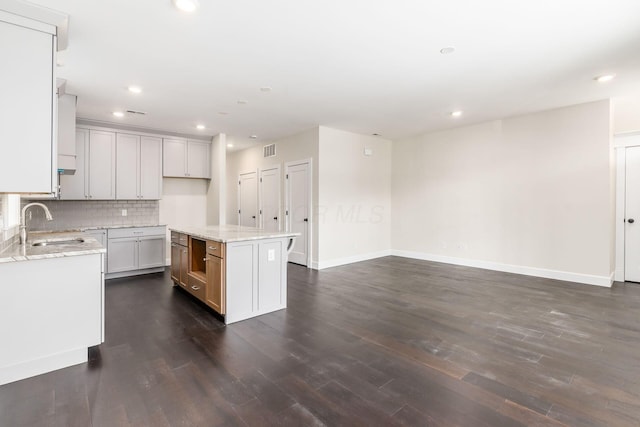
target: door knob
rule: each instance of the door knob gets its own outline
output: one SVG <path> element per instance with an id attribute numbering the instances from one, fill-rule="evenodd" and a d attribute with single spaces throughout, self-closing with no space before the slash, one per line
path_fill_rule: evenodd
<path id="1" fill-rule="evenodd" d="M 308 222 L 308 218 L 304 218 L 303 222 L 304 220 L 304 222 Z"/>
<path id="2" fill-rule="evenodd" d="M 278 219 L 278 217 L 273 217 L 273 220 L 277 221 Z"/>
<path id="3" fill-rule="evenodd" d="M 252 216 L 252 219 L 255 219 L 256 217 L 257 216 Z"/>
<path id="4" fill-rule="evenodd" d="M 630 218 L 626 221 L 631 224 L 635 222 L 636 221 L 632 218 Z"/>

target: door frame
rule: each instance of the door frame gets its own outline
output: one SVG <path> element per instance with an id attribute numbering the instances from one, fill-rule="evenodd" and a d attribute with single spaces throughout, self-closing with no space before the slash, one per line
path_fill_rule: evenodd
<path id="1" fill-rule="evenodd" d="M 237 182 L 238 182 L 237 187 L 237 211 L 238 209 L 237 218 L 237 222 L 240 227 L 241 223 L 241 212 L 240 214 L 241 208 L 241 176 L 244 175 L 254 173 L 256 174 L 257 190 L 257 197 L 256 204 L 257 208 L 256 213 L 256 217 L 258 216 L 259 204 L 259 181 L 258 183 L 259 173 L 257 168 L 253 170 L 246 171 L 244 172 L 238 173 Z M 260 224 L 256 221 L 256 227 Z"/>
<path id="2" fill-rule="evenodd" d="M 283 179 L 281 166 L 279 163 L 271 166 L 263 167 L 258 168 L 258 205 L 259 223 L 258 221 L 259 228 L 264 229 L 263 199 L 262 180 L 262 173 L 265 171 L 276 169 L 278 174 L 278 198 L 277 202 L 278 210 L 278 231 L 281 231 L 282 227 L 282 185 Z"/>
<path id="3" fill-rule="evenodd" d="M 312 266 L 312 256 L 314 223 L 313 200 L 313 164 L 312 157 L 295 161 L 286 162 L 284 166 L 284 173 L 283 177 L 285 184 L 285 231 L 290 232 L 291 228 L 290 217 L 289 213 L 290 209 L 290 192 L 288 176 L 289 168 L 293 166 L 304 164 L 308 164 L 308 219 L 309 217 L 308 225 L 307 248 L 307 258 L 306 267 L 310 269 Z"/>
<path id="4" fill-rule="evenodd" d="M 615 212 L 615 269 L 614 280 L 624 282 L 625 280 L 625 218 L 626 196 L 626 148 L 640 146 L 640 132 L 631 132 L 622 134 L 614 135 L 614 143 L 616 163 L 616 189 Z"/>

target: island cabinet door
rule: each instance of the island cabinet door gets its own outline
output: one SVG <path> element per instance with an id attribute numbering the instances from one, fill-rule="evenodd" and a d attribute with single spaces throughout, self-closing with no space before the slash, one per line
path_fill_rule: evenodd
<path id="1" fill-rule="evenodd" d="M 179 283 L 183 288 L 188 288 L 188 251 L 187 247 L 181 247 L 180 256 L 180 278 Z"/>
<path id="2" fill-rule="evenodd" d="M 180 281 L 181 259 L 182 247 L 172 242 L 171 247 L 171 278 L 177 285 Z"/>
<path id="3" fill-rule="evenodd" d="M 207 258 L 207 275 L 206 298 L 206 304 L 221 314 L 225 314 L 225 298 L 224 293 L 225 289 L 224 260 L 216 256 L 208 255 Z"/>

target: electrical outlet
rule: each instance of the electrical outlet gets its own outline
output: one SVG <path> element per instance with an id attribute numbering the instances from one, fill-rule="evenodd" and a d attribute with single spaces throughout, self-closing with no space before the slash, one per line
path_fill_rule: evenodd
<path id="1" fill-rule="evenodd" d="M 122 213 L 121 213 L 123 217 L 126 217 L 127 215 L 127 209 L 122 209 Z"/>
<path id="2" fill-rule="evenodd" d="M 275 259 L 275 250 L 273 249 L 269 249 L 268 252 L 268 261 L 274 261 Z"/>

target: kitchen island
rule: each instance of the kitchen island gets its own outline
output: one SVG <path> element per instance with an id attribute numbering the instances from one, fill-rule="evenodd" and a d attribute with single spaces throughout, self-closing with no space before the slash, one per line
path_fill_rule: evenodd
<path id="1" fill-rule="evenodd" d="M 0 253 L 0 340 L 2 347 L 0 354 L 0 385 L 88 361 L 88 347 L 101 344 L 104 340 L 104 254 L 106 250 L 97 240 L 82 232 L 65 233 L 30 233 L 31 240 L 23 245 L 15 245 Z"/>
<path id="2" fill-rule="evenodd" d="M 227 225 L 203 227 L 171 227 L 171 276 L 175 286 L 179 286 L 223 316 L 226 324 L 243 320 L 285 308 L 287 304 L 287 259 L 297 233 L 285 232 L 271 232 L 256 228 Z"/>

